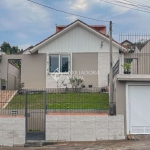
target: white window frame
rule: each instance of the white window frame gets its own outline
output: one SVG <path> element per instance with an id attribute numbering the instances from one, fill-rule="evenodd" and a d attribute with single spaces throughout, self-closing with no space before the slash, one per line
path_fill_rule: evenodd
<path id="1" fill-rule="evenodd" d="M 57 74 L 69 74 L 70 70 L 69 71 L 69 66 L 71 62 L 71 60 L 69 63 L 69 54 L 65 54 L 67 53 L 63 54 L 49 54 L 49 59 L 50 60 L 50 56 L 54 55 L 58 55 L 59 56 L 59 69 L 58 67 L 59 71 L 60 72 L 55 72 Z M 60 67 L 61 67 L 62 59 L 61 58 L 64 57 L 68 57 L 68 72 L 61 72 L 61 68 Z M 49 64 L 48 63 L 49 67 L 48 70 L 49 74 L 53 74 L 54 72 L 50 72 L 50 62 L 49 60 Z M 71 59 L 71 58 L 70 57 L 70 59 Z"/>

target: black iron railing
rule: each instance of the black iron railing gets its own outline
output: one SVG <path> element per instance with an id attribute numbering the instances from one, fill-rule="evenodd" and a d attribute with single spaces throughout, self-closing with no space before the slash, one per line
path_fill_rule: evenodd
<path id="1" fill-rule="evenodd" d="M 113 77 L 114 79 L 115 75 L 119 74 L 119 59 L 113 67 Z M 108 75 L 108 85 L 109 83 L 109 73 Z"/>

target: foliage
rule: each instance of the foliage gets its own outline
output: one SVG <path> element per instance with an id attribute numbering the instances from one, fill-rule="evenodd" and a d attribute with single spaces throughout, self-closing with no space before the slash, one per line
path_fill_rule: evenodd
<path id="1" fill-rule="evenodd" d="M 75 78 L 71 77 L 73 78 L 69 78 L 70 83 L 72 86 L 72 88 L 78 88 L 82 85 L 83 81 L 81 78 L 79 78 L 73 77 Z"/>
<path id="2" fill-rule="evenodd" d="M 1 82 L 2 86 L 6 86 L 7 81 L 4 79 L 2 79 Z"/>
<path id="3" fill-rule="evenodd" d="M 8 43 L 7 42 L 3 42 L 1 46 L 1 51 L 6 53 L 7 54 L 15 54 L 21 51 L 18 47 L 19 46 L 12 46 Z"/>
<path id="4" fill-rule="evenodd" d="M 121 66 L 123 67 L 125 71 L 130 71 L 131 67 L 131 64 L 130 63 L 126 63 L 123 65 Z"/>

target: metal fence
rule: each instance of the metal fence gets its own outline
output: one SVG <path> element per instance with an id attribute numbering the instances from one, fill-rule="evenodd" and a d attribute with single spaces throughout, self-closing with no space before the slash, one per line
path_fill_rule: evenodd
<path id="1" fill-rule="evenodd" d="M 11 115 L 16 116 L 21 115 L 25 116 L 26 124 L 26 140 L 32 140 L 36 138 L 36 140 L 44 140 L 45 138 L 46 114 L 55 115 L 56 113 L 59 114 L 66 114 L 75 113 L 84 114 L 91 113 L 96 114 L 103 113 L 108 114 L 109 108 L 109 98 L 108 93 L 101 93 L 101 88 L 87 88 L 89 89 L 83 88 L 69 89 L 65 88 L 66 89 L 22 89 L 17 91 L 13 90 L 0 90 L 0 115 Z"/>
<path id="2" fill-rule="evenodd" d="M 41 110 L 39 109 L 44 109 L 43 94 L 39 91 L 46 91 L 46 112 L 57 113 L 57 112 L 62 113 L 70 112 L 77 113 L 81 112 L 84 113 L 98 113 L 105 112 L 107 113 L 109 109 L 109 98 L 108 93 L 101 92 L 101 88 L 89 88 L 63 89 L 59 89 L 55 88 L 57 89 L 38 89 L 40 90 L 34 89 L 27 89 L 15 91 L 11 90 L 8 90 L 0 91 L 0 105 L 1 111 L 0 109 L 0 114 L 24 114 L 24 110 L 26 106 L 26 102 L 28 106 L 28 109 L 36 109 Z M 28 90 L 28 101 L 26 101 L 26 93 Z"/>
<path id="3" fill-rule="evenodd" d="M 121 57 L 120 60 L 122 67 L 120 68 L 122 73 L 129 74 L 150 74 L 150 34 L 120 34 L 119 38 L 122 45 L 122 46 L 126 47 L 127 51 L 128 52 L 124 54 L 124 57 Z M 125 71 L 128 70 L 127 72 Z"/>

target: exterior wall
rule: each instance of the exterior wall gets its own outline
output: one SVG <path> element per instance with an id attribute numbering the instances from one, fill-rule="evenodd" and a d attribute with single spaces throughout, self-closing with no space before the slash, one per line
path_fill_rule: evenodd
<path id="1" fill-rule="evenodd" d="M 24 83 L 25 83 L 25 88 L 45 88 L 46 86 L 46 54 L 34 54 L 32 55 L 25 55 L 22 61 L 21 68 L 22 66 L 21 71 L 21 82 Z"/>
<path id="2" fill-rule="evenodd" d="M 67 87 L 71 87 L 69 80 L 69 77 L 73 76 L 71 75 L 81 78 L 83 78 L 84 82 L 83 84 L 87 87 L 89 86 L 87 85 L 92 85 L 94 87 L 98 87 L 98 76 L 97 72 L 98 70 L 98 53 L 72 53 L 72 57 L 71 55 L 72 61 L 72 74 L 62 74 L 60 79 L 57 82 L 52 76 L 52 74 L 47 73 L 46 82 L 46 87 L 49 88 L 66 87 L 62 85 L 60 86 L 61 81 L 64 81 L 65 84 L 67 84 Z M 87 74 L 87 71 L 91 73 L 92 74 L 90 75 Z M 95 70 L 95 73 L 92 73 L 90 71 L 94 72 Z M 48 67 L 47 68 L 48 70 Z"/>
<path id="3" fill-rule="evenodd" d="M 55 81 L 49 72 L 48 73 L 49 67 L 49 60 L 48 58 L 49 54 L 58 54 L 65 53 L 72 54 L 72 71 L 77 70 L 95 70 L 100 72 L 99 76 L 88 76 L 84 77 L 85 79 L 85 84 L 87 87 L 90 83 L 91 84 L 95 87 L 100 86 L 98 87 L 106 86 L 108 85 L 107 80 L 108 75 L 109 71 L 109 43 L 106 39 L 94 34 L 94 33 L 84 28 L 80 25 L 77 25 L 70 30 L 66 33 L 65 33 L 38 49 L 38 53 L 46 53 L 47 55 L 46 68 L 47 68 L 46 75 L 46 88 L 49 88 L 66 87 L 60 84 L 63 81 L 70 87 L 69 83 L 68 74 L 64 75 L 63 73 L 63 78 L 60 78 L 59 82 Z M 118 59 L 119 51 L 117 47 L 113 45 L 114 63 L 115 64 Z M 94 64 L 90 64 L 90 60 L 92 60 Z M 78 55 L 78 58 L 75 58 L 75 55 Z M 101 46 L 101 42 L 103 42 L 103 46 Z M 87 53 L 91 53 L 93 55 L 91 55 Z M 87 56 L 89 57 L 85 58 L 83 58 Z M 86 67 L 88 67 L 89 65 L 90 69 Z M 98 53 L 97 55 L 96 57 L 96 53 Z M 87 59 L 90 58 L 92 59 Z M 97 65 L 96 63 L 97 60 Z"/>
<path id="4" fill-rule="evenodd" d="M 150 74 L 150 66 L 149 68 L 150 60 L 150 40 L 140 51 L 137 46 L 134 53 L 125 54 L 125 58 L 134 58 L 131 64 L 131 74 Z M 124 64 L 124 60 L 123 63 L 121 64 Z M 123 68 L 122 69 L 123 71 Z"/>
<path id="5" fill-rule="evenodd" d="M 19 116 L 15 117 L 11 116 L 0 116 L 0 145 L 3 146 L 9 146 L 20 145 L 24 145 L 25 143 L 25 120 L 24 116 L 20 116 L 19 118 Z"/>
<path id="6" fill-rule="evenodd" d="M 18 89 L 19 84 L 20 80 L 21 70 L 16 67 L 10 63 L 8 65 L 8 72 L 7 85 L 7 89 L 10 90 Z"/>
<path id="7" fill-rule="evenodd" d="M 127 133 L 127 129 L 126 126 L 127 128 L 126 117 L 126 83 L 128 82 L 123 81 L 119 81 L 115 79 L 114 82 L 115 86 L 114 91 L 114 95 L 113 95 L 116 101 L 116 114 L 119 115 L 124 115 L 125 118 L 124 123 L 125 134 Z M 142 82 L 141 82 L 137 80 L 137 81 L 132 82 L 134 81 L 131 82 L 133 83 L 144 83 Z M 150 82 L 146 82 L 147 84 L 150 83 Z"/>
<path id="8" fill-rule="evenodd" d="M 124 57 L 126 59 L 133 59 L 132 63 L 131 64 L 131 74 L 138 74 L 136 73 L 141 74 L 150 74 L 150 66 L 149 68 L 150 60 L 150 54 L 140 53 L 128 53 L 130 54 L 125 54 Z M 124 64 L 124 60 L 123 59 L 122 64 Z M 123 70 L 123 66 L 121 69 Z"/>
<path id="9" fill-rule="evenodd" d="M 9 73 L 17 77 L 20 77 L 20 69 L 19 69 L 13 65 L 9 63 L 8 66 L 8 73 Z"/>
<path id="10" fill-rule="evenodd" d="M 53 115 L 46 115 L 46 141 L 90 141 L 109 140 L 116 140 L 125 139 L 124 132 L 124 116 L 122 115 L 115 116 L 111 116 L 89 115 L 79 115 L 81 116 L 73 115 L 55 115 L 51 114 Z"/>
<path id="11" fill-rule="evenodd" d="M 110 56 L 109 53 L 98 53 L 98 69 L 99 73 L 98 78 L 98 85 L 99 87 L 108 86 L 108 76 L 110 68 L 109 66 L 110 60 L 109 62 L 110 58 L 109 60 Z M 119 58 L 119 53 L 113 53 L 113 65 L 115 65 Z"/>
<path id="12" fill-rule="evenodd" d="M 48 43 L 44 46 L 38 49 L 38 53 L 48 53 L 46 54 L 53 53 L 71 53 L 90 52 L 109 52 L 109 41 L 104 38 L 100 38 L 100 36 L 96 35 L 90 31 L 84 28 L 79 25 L 73 28 L 69 31 L 68 32 L 63 34 L 57 38 L 52 41 Z M 115 52 L 119 52 L 119 49 L 113 45 L 113 51 Z M 103 46 L 101 48 L 101 42 L 103 42 Z"/>
<path id="13" fill-rule="evenodd" d="M 136 53 L 142 54 L 143 53 L 150 54 L 150 41 L 140 50 L 139 51 L 138 47 L 136 47 L 135 52 Z"/>
<path id="14" fill-rule="evenodd" d="M 92 87 L 98 87 L 98 73 L 97 75 L 98 67 L 98 53 L 73 53 L 72 56 L 72 70 L 73 72 L 77 72 L 80 78 L 81 75 L 81 79 L 83 77 L 85 87 L 88 87 L 88 85 L 92 85 Z M 87 70 L 92 75 L 86 75 Z M 81 72 L 85 72 L 85 76 L 84 73 Z M 94 73 L 91 72 L 96 72 Z"/>
<path id="15" fill-rule="evenodd" d="M 126 113 L 126 82 L 121 82 L 116 80 L 116 84 L 115 82 L 116 86 L 116 90 L 115 88 L 116 94 L 116 113 L 120 115 L 125 115 Z"/>
<path id="16" fill-rule="evenodd" d="M 45 88 L 46 86 L 46 54 L 33 54 L 31 55 L 2 55 L 2 70 L 3 70 L 2 74 L 2 78 L 6 80 L 7 80 L 8 76 L 7 73 L 8 63 L 8 59 L 21 59 L 21 83 L 25 83 L 25 88 Z"/>

